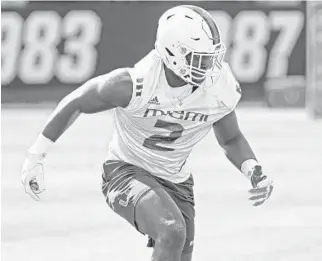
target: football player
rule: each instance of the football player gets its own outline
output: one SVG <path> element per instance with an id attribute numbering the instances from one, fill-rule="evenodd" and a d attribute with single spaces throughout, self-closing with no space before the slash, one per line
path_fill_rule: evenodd
<path id="1" fill-rule="evenodd" d="M 152 261 L 190 261 L 192 256 L 195 226 L 194 221 L 195 216 L 193 187 L 194 181 L 186 162 L 193 147 L 212 129 L 227 157 L 251 183 L 250 198 L 254 206 L 260 205 L 269 198 L 273 188 L 272 179 L 264 173 L 251 148 L 238 126 L 235 112 L 235 108 L 241 97 L 241 89 L 224 58 L 226 50 L 217 24 L 210 14 L 199 7 L 185 5 L 172 8 L 164 13 L 159 20 L 156 39 L 155 48 L 132 68 L 121 68 L 89 80 L 62 100 L 52 114 L 35 142 L 28 150 L 21 175 L 25 191 L 37 201 L 43 189 L 43 162 L 48 150 L 76 119 L 82 113 L 89 114 L 113 109 L 115 127 L 106 160 L 102 165 L 102 192 L 109 207 L 125 219 L 141 233 L 149 236 L 148 246 L 154 247 Z"/>

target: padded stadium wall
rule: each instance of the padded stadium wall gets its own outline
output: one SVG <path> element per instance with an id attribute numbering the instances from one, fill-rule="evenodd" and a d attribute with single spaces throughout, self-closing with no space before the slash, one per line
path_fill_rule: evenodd
<path id="1" fill-rule="evenodd" d="M 2 103 L 19 102 L 41 103 L 46 102 L 57 102 L 64 96 L 92 77 L 106 73 L 121 66 L 132 66 L 153 48 L 158 18 L 168 8 L 181 4 L 191 4 L 198 5 L 211 12 L 220 26 L 228 51 L 225 59 L 230 65 L 243 90 L 242 102 L 258 102 L 272 107 L 285 106 L 304 106 L 305 86 L 305 29 L 306 3 L 302 1 L 252 1 L 230 2 L 224 1 L 170 2 L 84 2 L 41 2 L 14 2 L 2 2 L 1 28 L 2 32 Z"/>

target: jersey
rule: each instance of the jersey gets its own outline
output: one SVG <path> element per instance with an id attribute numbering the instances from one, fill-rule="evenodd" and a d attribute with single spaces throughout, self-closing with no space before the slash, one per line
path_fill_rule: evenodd
<path id="1" fill-rule="evenodd" d="M 133 82 L 133 90 L 132 97 L 127 107 L 123 108 L 119 107 L 114 109 L 114 132 L 109 147 L 107 160 L 121 160 L 145 169 L 157 177 L 177 183 L 187 180 L 191 174 L 186 162 L 193 148 L 211 129 L 213 124 L 234 110 L 241 96 L 239 85 L 235 79 L 227 63 L 223 63 L 223 67 L 218 78 L 207 78 L 202 85 L 196 89 L 189 85 L 177 88 L 171 88 L 167 82 L 162 60 L 154 49 L 133 67 L 128 69 Z"/>

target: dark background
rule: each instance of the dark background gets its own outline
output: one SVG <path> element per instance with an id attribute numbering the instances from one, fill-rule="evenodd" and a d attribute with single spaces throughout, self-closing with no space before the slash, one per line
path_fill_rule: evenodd
<path id="1" fill-rule="evenodd" d="M 237 78 L 241 83 L 243 91 L 242 101 L 265 101 L 266 93 L 272 89 L 277 90 L 291 89 L 291 91 L 303 91 L 304 87 L 305 65 L 305 14 L 306 3 L 301 1 L 287 2 L 259 2 L 255 1 L 229 2 L 217 1 L 175 2 L 65 2 L 25 2 L 21 5 L 2 4 L 2 24 L 5 14 L 17 13 L 22 17 L 21 38 L 18 39 L 20 47 L 14 50 L 16 59 L 14 78 L 9 81 L 2 80 L 2 103 L 11 102 L 36 102 L 57 101 L 90 78 L 100 74 L 106 73 L 116 68 L 132 66 L 153 48 L 158 20 L 161 14 L 170 7 L 182 4 L 198 5 L 211 12 L 215 11 L 227 17 L 230 24 L 222 23 L 218 17 L 218 22 L 222 28 L 228 28 L 225 40 L 228 50 L 226 58 Z M 27 19 L 32 15 L 37 16 L 45 11 L 53 11 L 61 19 L 57 42 L 53 47 L 57 53 L 51 64 L 52 76 L 48 80 L 39 76 L 39 80 L 32 80 L 21 79 L 20 74 L 21 68 L 31 67 L 30 64 L 34 64 L 33 68 L 41 74 L 45 63 L 43 62 L 47 55 L 39 55 L 36 50 L 31 62 L 23 62 L 22 57 L 27 45 L 25 39 L 28 32 Z M 289 25 L 293 22 L 286 16 L 295 11 L 299 12 L 299 16 L 303 19 L 299 36 L 289 40 L 294 47 L 287 56 L 287 72 L 271 78 L 268 64 L 273 54 L 272 50 L 283 32 L 280 28 L 274 28 L 271 17 L 278 11 L 285 16 L 284 24 Z M 94 27 L 99 41 L 94 45 L 97 55 L 87 66 L 92 69 L 77 72 L 77 66 L 82 62 L 77 51 L 69 51 L 67 45 L 69 41 L 79 41 L 89 24 L 76 22 L 82 20 L 81 10 L 87 10 L 92 15 L 97 15 L 97 21 L 101 26 Z M 260 32 L 268 35 L 267 42 L 256 44 L 254 48 L 246 41 L 251 41 L 256 33 L 256 19 L 246 25 L 245 16 L 250 16 L 252 21 L 252 15 L 259 16 L 268 32 Z M 71 76 L 66 80 L 57 77 L 62 56 L 72 60 L 76 71 L 75 77 Z M 73 22 L 64 19 L 71 12 L 81 20 L 76 20 L 74 30 L 67 35 L 63 30 Z M 250 78 L 242 73 L 245 68 L 255 69 L 259 66 L 264 68 L 263 72 L 256 73 Z M 251 51 L 260 48 L 260 54 L 267 53 L 267 56 L 255 63 L 250 62 L 257 54 Z M 12 29 L 2 25 L 2 42 L 6 41 Z M 44 26 L 39 32 L 39 41 L 48 34 L 49 29 Z M 241 61 L 235 66 L 233 58 L 237 55 L 243 55 Z M 52 18 L 45 13 L 46 18 L 42 18 L 43 24 L 50 23 Z M 239 33 L 246 43 L 234 39 Z M 2 50 L 2 73 L 6 58 Z M 241 32 L 237 32 L 241 28 L 247 28 Z M 248 15 L 244 13 L 249 11 L 253 11 Z M 240 54 L 246 49 L 246 54 Z M 278 52 L 282 49 L 275 47 Z M 235 52 L 235 56 L 231 56 L 232 52 Z"/>

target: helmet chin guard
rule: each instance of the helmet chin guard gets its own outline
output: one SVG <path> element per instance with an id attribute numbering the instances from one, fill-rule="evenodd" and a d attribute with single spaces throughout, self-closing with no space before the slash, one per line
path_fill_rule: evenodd
<path id="1" fill-rule="evenodd" d="M 222 64 L 226 50 L 225 46 L 221 40 L 220 31 L 210 14 L 200 8 L 203 12 L 203 16 L 186 6 L 178 6 L 169 10 L 160 17 L 157 33 L 157 37 L 154 48 L 158 51 L 166 66 L 182 79 L 188 83 L 199 86 L 202 84 L 206 77 L 214 77 L 218 76 L 222 68 Z M 214 24 L 208 25 L 209 19 L 211 19 Z M 206 15 L 209 17 L 204 18 Z M 210 28 L 212 26 L 215 28 Z"/>

